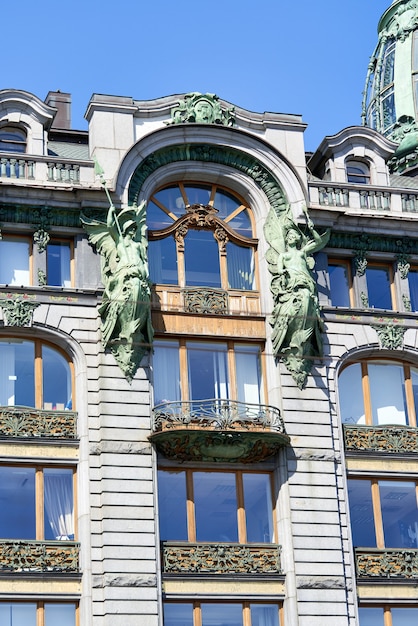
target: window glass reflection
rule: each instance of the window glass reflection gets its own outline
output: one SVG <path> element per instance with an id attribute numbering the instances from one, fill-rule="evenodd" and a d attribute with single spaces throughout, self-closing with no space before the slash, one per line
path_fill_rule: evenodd
<path id="1" fill-rule="evenodd" d="M 195 186 L 185 185 L 184 189 L 186 193 L 189 206 L 190 205 L 197 204 L 201 204 L 205 205 L 209 204 L 210 199 L 211 195 L 211 186 L 207 186 L 203 185 Z"/>
<path id="2" fill-rule="evenodd" d="M 44 538 L 54 540 L 74 540 L 75 531 L 74 526 L 73 482 L 73 471 L 69 469 L 56 468 L 46 468 L 44 472 Z M 67 606 L 62 609 L 69 610 Z"/>
<path id="3" fill-rule="evenodd" d="M 279 618 L 278 607 L 274 605 L 262 604 L 250 604 L 251 616 L 251 626 L 279 626 Z"/>
<path id="4" fill-rule="evenodd" d="M 71 374 L 69 365 L 66 359 L 57 351 L 45 345 L 42 348 L 43 376 L 43 408 L 47 410 L 62 410 L 66 409 L 70 410 L 72 408 L 71 391 Z"/>
<path id="5" fill-rule="evenodd" d="M 71 272 L 70 268 L 71 254 L 70 242 L 56 242 L 47 245 L 47 285 L 54 286 L 71 287 Z"/>
<path id="6" fill-rule="evenodd" d="M 154 194 L 154 198 L 166 208 L 170 212 L 179 217 L 184 214 L 185 206 L 184 200 L 178 186 L 174 184 L 174 186 L 163 189 Z M 163 214 L 160 219 L 166 220 Z M 162 225 L 157 228 L 164 228 L 164 226 Z"/>
<path id="7" fill-rule="evenodd" d="M 201 603 L 202 621 L 202 626 L 243 626 L 242 610 L 242 606 L 237 604 L 211 604 Z"/>
<path id="8" fill-rule="evenodd" d="M 257 543 L 273 543 L 273 522 L 270 477 L 266 474 L 261 474 L 243 473 L 244 498 L 244 502 L 246 521 L 247 541 Z"/>
<path id="9" fill-rule="evenodd" d="M 35 469 L 22 467 L 0 467 L 0 538 L 5 539 L 36 539 L 35 499 Z"/>
<path id="10" fill-rule="evenodd" d="M 418 311 L 418 270 L 411 270 L 408 272 L 408 276 L 409 290 L 410 296 L 411 310 L 414 312 Z"/>
<path id="11" fill-rule="evenodd" d="M 45 621 L 44 626 L 75 626 L 75 604 L 61 604 L 45 603 L 44 609 L 45 613 Z"/>
<path id="12" fill-rule="evenodd" d="M 19 241 L 3 239 L 0 242 L 0 283 L 7 285 L 27 286 L 30 285 L 30 268 L 29 264 L 30 256 L 30 245 L 28 241 Z"/>
<path id="13" fill-rule="evenodd" d="M 345 368 L 341 373 L 339 377 L 339 402 L 341 418 L 343 423 L 354 424 L 365 424 L 365 414 L 363 398 L 362 378 L 361 363 L 356 363 Z"/>
<path id="14" fill-rule="evenodd" d="M 185 603 L 164 603 L 164 626 L 193 626 L 193 605 Z"/>
<path id="15" fill-rule="evenodd" d="M 418 514 L 416 490 L 415 482 L 379 481 L 379 488 L 385 544 L 385 548 L 418 548 Z"/>
<path id="16" fill-rule="evenodd" d="M 149 241 L 148 246 L 148 257 L 150 272 L 150 279 L 152 283 L 161 284 L 178 284 L 177 254 L 176 249 L 176 245 L 174 237 L 169 236 L 163 239 Z"/>
<path id="17" fill-rule="evenodd" d="M 260 404 L 261 400 L 260 394 L 261 386 L 260 357 L 258 346 L 242 345 L 236 345 L 235 349 L 236 371 L 237 399 L 242 402 L 252 404 Z"/>
<path id="18" fill-rule="evenodd" d="M 33 342 L 23 341 L 17 339 L 9 340 L 2 339 L 0 342 L 0 403 L 4 406 L 13 406 L 18 405 L 31 407 L 35 406 L 34 358 L 35 354 Z"/>
<path id="19" fill-rule="evenodd" d="M 378 364 L 368 363 L 368 371 L 373 419 L 373 424 L 377 425 L 382 424 L 407 424 L 407 413 L 406 400 L 404 386 L 404 370 L 402 365 L 388 364 L 379 363 Z"/>
<path id="20" fill-rule="evenodd" d="M 217 288 L 221 286 L 220 272 L 219 251 L 218 243 L 214 237 L 213 231 L 195 230 L 189 230 L 185 239 L 185 249 L 184 247 L 186 283 L 187 286 L 205 286 Z"/>
<path id="21" fill-rule="evenodd" d="M 383 618 L 384 614 L 383 608 L 375 608 L 369 607 L 365 608 L 359 607 L 359 616 L 360 626 L 384 626 L 384 622 Z"/>
<path id="22" fill-rule="evenodd" d="M 235 474 L 231 473 L 213 472 L 196 472 L 193 474 L 194 484 L 195 512 L 196 522 L 196 537 L 197 541 L 238 542 L 237 508 Z"/>
<path id="23" fill-rule="evenodd" d="M 253 249 L 240 246 L 232 242 L 227 242 L 227 258 L 228 280 L 228 287 L 232 289 L 253 290 L 254 288 L 254 256 Z"/>
<path id="24" fill-rule="evenodd" d="M 30 603 L 0 603 L 0 622 L 1 626 L 37 626 L 37 609 L 36 604 Z"/>
<path id="25" fill-rule="evenodd" d="M 177 341 L 154 341 L 153 365 L 154 387 L 154 404 L 156 405 L 165 402 L 180 400 L 180 376 L 179 345 Z"/>
<path id="26" fill-rule="evenodd" d="M 349 284 L 348 269 L 345 264 L 329 264 L 328 268 L 330 283 L 330 288 L 331 302 L 332 306 L 350 307 L 349 290 Z"/>
<path id="27" fill-rule="evenodd" d="M 351 524 L 353 543 L 354 547 L 376 547 L 376 540 L 371 489 L 371 484 L 369 480 L 360 480 L 352 479 L 348 481 L 349 501 Z"/>
<path id="28" fill-rule="evenodd" d="M 161 541 L 170 540 L 188 540 L 186 509 L 187 496 L 186 498 L 186 476 L 184 471 L 158 471 L 158 495 L 159 503 L 160 535 Z"/>
<path id="29" fill-rule="evenodd" d="M 226 344 L 211 344 L 187 343 L 188 353 L 189 396 L 191 400 L 197 400 L 217 398 L 227 399 L 229 396 L 228 373 L 227 368 L 227 348 Z"/>
<path id="30" fill-rule="evenodd" d="M 390 310 L 392 309 L 392 302 L 390 286 L 390 278 L 389 269 L 382 267 L 369 267 L 366 270 L 366 275 L 368 294 L 368 299 L 369 307 Z"/>
<path id="31" fill-rule="evenodd" d="M 391 608 L 392 626 L 409 626 L 418 624 L 418 608 Z"/>

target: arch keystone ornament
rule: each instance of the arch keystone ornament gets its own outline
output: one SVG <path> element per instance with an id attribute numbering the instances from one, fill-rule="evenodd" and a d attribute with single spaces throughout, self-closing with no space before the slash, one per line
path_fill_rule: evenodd
<path id="1" fill-rule="evenodd" d="M 169 124 L 196 123 L 211 124 L 216 124 L 226 126 L 233 126 L 235 122 L 234 107 L 223 110 L 220 103 L 217 95 L 208 93 L 204 94 L 197 92 L 190 92 L 184 96 L 184 99 L 179 102 L 178 106 L 172 109 L 171 114 L 171 120 L 166 123 Z"/>

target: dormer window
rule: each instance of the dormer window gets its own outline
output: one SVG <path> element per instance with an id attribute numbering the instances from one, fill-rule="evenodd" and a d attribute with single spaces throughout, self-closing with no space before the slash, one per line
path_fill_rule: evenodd
<path id="1" fill-rule="evenodd" d="M 6 126 L 0 129 L 0 151 L 18 153 L 26 153 L 26 142 L 27 138 L 26 133 L 23 129 L 17 127 L 11 126 Z"/>
<path id="2" fill-rule="evenodd" d="M 351 183 L 360 184 L 370 184 L 370 170 L 367 164 L 363 162 L 355 160 L 350 160 L 346 162 L 346 168 L 347 182 Z"/>

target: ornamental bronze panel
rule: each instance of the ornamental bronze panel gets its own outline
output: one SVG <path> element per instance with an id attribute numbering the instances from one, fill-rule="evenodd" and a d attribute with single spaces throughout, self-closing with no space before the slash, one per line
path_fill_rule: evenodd
<path id="1" fill-rule="evenodd" d="M 79 544 L 66 542 L 19 541 L 8 541 L 0 540 L 0 572 L 10 571 L 13 572 L 30 572 L 79 573 Z"/>
<path id="2" fill-rule="evenodd" d="M 365 451 L 369 451 L 396 454 L 416 454 L 418 451 L 418 429 L 413 427 L 399 426 L 355 426 L 344 424 L 344 435 L 346 452 Z"/>
<path id="3" fill-rule="evenodd" d="M 39 438 L 70 439 L 76 439 L 76 427 L 77 413 L 70 411 L 60 411 L 56 410 L 52 411 L 39 410 L 27 407 L 16 406 L 0 407 L 0 437 L 20 437 L 24 438 L 33 437 Z"/>
<path id="4" fill-rule="evenodd" d="M 418 550 L 395 550 L 371 550 L 365 551 L 356 550 L 356 562 L 357 576 L 359 579 L 364 578 L 374 578 L 378 577 L 387 579 L 392 578 L 416 579 L 418 576 Z"/>

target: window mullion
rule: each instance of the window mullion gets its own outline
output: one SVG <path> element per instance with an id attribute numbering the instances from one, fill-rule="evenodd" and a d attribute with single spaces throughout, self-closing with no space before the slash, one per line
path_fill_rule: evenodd
<path id="1" fill-rule="evenodd" d="M 176 246 L 177 260 L 178 278 L 179 286 L 183 288 L 186 286 L 185 269 L 185 263 L 184 248 L 186 244 L 185 237 L 180 241 L 175 237 Z"/>
<path id="2" fill-rule="evenodd" d="M 243 626 L 251 626 L 251 615 L 250 606 L 248 602 L 244 602 L 243 607 Z"/>
<path id="3" fill-rule="evenodd" d="M 44 602 L 39 602 L 37 608 L 36 615 L 37 617 L 36 622 L 36 626 L 44 626 L 45 621 L 44 616 L 45 618 Z"/>
<path id="4" fill-rule="evenodd" d="M 234 346 L 233 342 L 228 342 L 228 353 L 227 364 L 228 368 L 227 379 L 227 383 L 228 387 L 227 390 L 229 398 L 236 400 L 238 397 L 237 385 L 236 366 Z"/>
<path id="5" fill-rule="evenodd" d="M 35 487 L 36 529 L 36 540 L 44 540 L 44 476 L 42 468 L 36 468 L 35 481 Z"/>
<path id="6" fill-rule="evenodd" d="M 193 611 L 193 620 L 194 626 L 202 626 L 202 619 L 201 608 L 200 603 L 196 603 L 194 606 Z"/>
<path id="7" fill-rule="evenodd" d="M 36 340 L 35 345 L 35 406 L 43 409 L 43 396 L 42 389 L 43 391 L 43 386 L 42 373 L 43 375 L 42 366 L 42 346 L 40 342 Z"/>
<path id="8" fill-rule="evenodd" d="M 406 365 L 404 367 L 405 393 L 407 406 L 408 418 L 409 425 L 415 427 L 416 425 L 416 416 L 414 400 L 413 388 L 411 374 L 410 366 Z"/>
<path id="9" fill-rule="evenodd" d="M 196 542 L 196 534 L 195 511 L 194 493 L 193 478 L 193 472 L 190 470 L 186 470 L 186 482 L 187 504 L 187 517 L 188 537 L 188 541 L 192 542 Z"/>
<path id="10" fill-rule="evenodd" d="M 373 507 L 373 511 L 375 523 L 375 527 L 376 539 L 377 548 L 384 549 L 385 545 L 384 538 L 383 523 L 381 509 L 380 494 L 378 480 L 376 479 L 372 479 L 371 484 L 372 499 Z"/>
<path id="11" fill-rule="evenodd" d="M 236 480 L 237 502 L 237 512 L 238 534 L 238 539 L 239 543 L 246 543 L 247 539 L 246 532 L 246 519 L 245 515 L 244 494 L 243 484 L 242 471 L 236 471 Z"/>
<path id="12" fill-rule="evenodd" d="M 386 606 L 384 608 L 384 626 L 392 626 L 392 618 L 391 614 L 390 607 Z"/>
<path id="13" fill-rule="evenodd" d="M 367 363 L 361 363 L 362 379 L 362 384 L 364 405 L 366 425 L 372 425 L 373 421 L 370 390 L 368 371 L 367 368 Z"/>
<path id="14" fill-rule="evenodd" d="M 185 341 L 180 339 L 179 346 L 179 354 L 180 374 L 181 400 L 185 401 L 190 399 L 189 394 L 188 368 L 187 350 Z"/>

